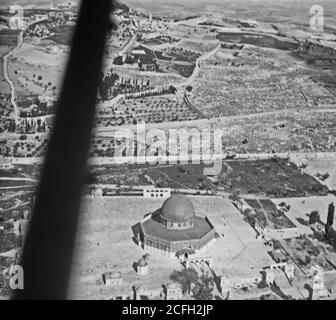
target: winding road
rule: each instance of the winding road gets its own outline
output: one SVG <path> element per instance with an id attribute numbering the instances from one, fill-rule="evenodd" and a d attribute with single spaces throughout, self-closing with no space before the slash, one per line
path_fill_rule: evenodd
<path id="1" fill-rule="evenodd" d="M 20 114 L 18 106 L 16 102 L 16 97 L 15 86 L 12 80 L 10 79 L 8 71 L 8 66 L 9 58 L 18 51 L 21 47 L 23 42 L 23 37 L 25 29 L 26 30 L 30 27 L 34 25 L 47 20 L 48 19 L 44 18 L 39 20 L 31 22 L 32 23 L 27 24 L 25 28 L 21 30 L 20 31 L 18 37 L 18 42 L 15 48 L 6 54 L 3 58 L 3 72 L 5 81 L 7 82 L 10 87 L 11 93 L 11 103 L 14 109 L 13 117 L 15 121 L 16 124 L 19 124 L 20 118 Z"/>
<path id="2" fill-rule="evenodd" d="M 11 56 L 18 50 L 21 48 L 23 41 L 23 30 L 21 30 L 18 37 L 18 41 L 17 46 L 3 57 L 3 68 L 4 78 L 9 85 L 10 86 L 11 94 L 11 103 L 14 109 L 14 113 L 13 116 L 16 124 L 18 124 L 20 119 L 19 109 L 16 102 L 16 95 L 15 88 L 14 84 L 10 78 L 8 72 L 8 61 Z"/>

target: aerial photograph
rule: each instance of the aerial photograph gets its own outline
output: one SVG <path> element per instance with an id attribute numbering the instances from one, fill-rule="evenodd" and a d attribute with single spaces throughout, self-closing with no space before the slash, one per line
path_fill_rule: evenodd
<path id="1" fill-rule="evenodd" d="M 67 293 L 68 300 L 336 300 L 336 235 L 334 218 L 336 199 L 336 0 L 113 0 L 98 84 L 83 186 Z M 47 0 L 3 0 L 0 5 L 0 300 L 10 300 L 14 290 L 24 290 L 24 281 L 18 277 L 27 235 L 41 196 L 37 196 L 48 148 L 52 148 L 54 121 L 65 100 L 61 98 L 73 41 L 81 11 L 81 1 Z M 56 223 L 53 228 L 38 234 L 52 237 L 63 228 Z M 83 116 L 78 114 L 78 121 L 73 121 L 74 132 Z M 87 58 L 87 69 L 94 62 Z M 54 253 L 62 260 L 61 251 Z M 69 143 L 68 150 L 77 148 Z"/>

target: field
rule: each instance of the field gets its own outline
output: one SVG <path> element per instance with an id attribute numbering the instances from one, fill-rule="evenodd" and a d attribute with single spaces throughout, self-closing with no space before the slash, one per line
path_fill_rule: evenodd
<path id="1" fill-rule="evenodd" d="M 221 118 L 216 125 L 220 127 L 223 133 L 223 152 L 239 154 L 268 154 L 272 152 L 291 155 L 293 153 L 304 152 L 336 152 L 335 118 L 336 114 L 330 110 L 325 112 L 321 111 L 292 112 L 273 114 L 268 114 Z M 169 121 L 170 126 L 179 124 L 183 126 L 187 124 L 189 129 L 210 125 L 207 119 L 202 119 L 192 122 L 183 120 L 194 120 L 200 118 L 198 114 L 178 102 L 167 97 L 148 97 L 143 99 L 127 100 L 122 100 L 110 106 L 106 104 L 98 109 L 95 124 L 98 130 L 96 136 L 103 135 L 104 131 L 123 124 L 135 125 L 136 121 L 157 122 L 159 126 L 166 130 L 168 124 L 161 121 Z M 32 151 L 39 148 L 38 152 L 27 152 L 32 155 L 43 154 L 43 150 L 46 145 L 43 141 L 46 139 L 41 136 L 40 141 L 33 135 L 28 135 L 26 141 L 14 141 L 10 138 L 0 145 L 0 154 L 9 155 L 15 151 L 15 155 L 24 155 L 29 143 Z M 321 174 L 327 173 L 321 169 Z M 39 147 L 42 142 L 44 146 Z M 331 168 L 329 173 L 333 173 Z"/>
<path id="2" fill-rule="evenodd" d="M 218 41 L 214 40 L 211 41 L 201 40 L 183 39 L 174 47 L 181 48 L 182 48 L 196 52 L 204 53 L 209 52 L 216 48 L 217 44 L 218 46 Z"/>
<path id="3" fill-rule="evenodd" d="M 183 101 L 179 101 L 174 95 L 162 95 L 157 97 L 147 97 L 136 99 L 122 99 L 110 106 L 106 105 L 105 109 L 100 108 L 96 117 L 95 124 L 98 127 L 106 127 L 137 124 L 143 120 L 146 124 L 151 123 L 157 123 L 179 121 L 188 121 L 198 119 L 199 115 L 185 104 Z"/>
<path id="4" fill-rule="evenodd" d="M 223 189 L 228 192 L 233 192 L 237 190 L 242 194 L 254 194 L 265 195 L 269 197 L 295 197 L 307 195 L 324 195 L 329 192 L 326 187 L 322 185 L 312 177 L 300 171 L 296 165 L 284 159 L 271 160 L 245 161 L 234 160 L 227 162 L 230 168 L 229 173 L 222 178 L 220 184 Z"/>
<path id="5" fill-rule="evenodd" d="M 35 44 L 25 43 L 16 53 L 11 59 L 9 65 L 9 70 L 10 76 L 14 83 L 18 95 L 29 96 L 33 92 L 36 94 L 40 94 L 45 93 L 46 89 L 51 93 L 53 87 L 59 90 L 67 57 L 67 51 L 60 49 L 55 53 L 51 52 L 47 41 L 45 45 L 37 46 Z"/>
<path id="6" fill-rule="evenodd" d="M 273 151 L 278 153 L 305 152 L 331 152 L 335 150 L 335 134 L 334 125 L 336 113 L 331 110 L 312 111 L 272 112 L 259 115 L 252 115 L 222 118 L 220 121 L 220 126 L 223 131 L 223 149 L 237 153 L 269 153 Z"/>
<path id="7" fill-rule="evenodd" d="M 35 135 L 18 135 L 3 141 L 0 145 L 0 155 L 7 156 L 12 155 L 15 157 L 37 157 L 44 156 L 48 142 L 48 138 L 44 136 Z"/>
<path id="8" fill-rule="evenodd" d="M 134 186 L 141 185 L 155 184 L 159 187 L 170 187 L 176 189 L 211 190 L 218 190 L 229 193 L 233 193 L 239 191 L 241 195 L 252 194 L 276 198 L 287 197 L 296 197 L 312 195 L 324 195 L 328 194 L 328 189 L 317 180 L 302 171 L 294 164 L 289 162 L 285 159 L 274 160 L 271 159 L 267 160 L 236 160 L 224 161 L 222 171 L 220 175 L 214 179 L 210 179 L 203 174 L 204 164 L 172 165 L 150 166 L 146 165 L 120 166 L 112 166 L 105 170 L 96 166 L 91 168 L 93 181 L 115 184 L 119 181 L 123 181 L 123 184 Z"/>
<path id="9" fill-rule="evenodd" d="M 180 46 L 178 47 L 170 47 L 166 49 L 165 49 L 163 54 L 170 57 L 173 57 L 173 61 L 188 62 L 193 63 L 202 55 L 199 53 L 186 48 L 185 46 Z"/>
<path id="10" fill-rule="evenodd" d="M 312 241 L 308 236 L 304 236 L 301 238 L 297 238 L 282 240 L 280 242 L 283 248 L 289 253 L 291 257 L 305 272 L 309 272 L 309 270 L 312 266 L 317 265 L 321 266 L 325 271 L 331 271 L 335 269 L 327 260 L 328 258 L 334 261 L 336 256 L 335 251 L 331 253 L 330 247 L 328 247 L 323 244 Z"/>
<path id="11" fill-rule="evenodd" d="M 261 224 L 265 227 L 272 229 L 283 229 L 294 228 L 297 226 L 283 213 L 282 213 L 272 201 L 268 199 L 245 199 L 246 202 L 254 209 L 256 213 L 256 217 Z"/>
<path id="12" fill-rule="evenodd" d="M 283 21 L 295 22 L 299 24 L 308 24 L 307 17 L 307 13 L 312 5 L 317 3 L 313 0 L 309 0 L 296 2 L 288 1 L 280 1 L 276 2 L 272 1 L 247 2 L 243 0 L 232 1 L 228 0 L 209 0 L 206 2 L 198 0 L 182 2 L 177 0 L 172 0 L 168 3 L 164 0 L 148 0 L 144 1 L 132 0 L 123 1 L 128 5 L 141 10 L 151 11 L 153 15 L 162 16 L 173 18 L 186 18 L 192 16 L 210 13 L 219 18 L 225 20 L 226 17 L 230 17 L 232 20 L 239 19 L 251 19 L 251 17 L 259 22 L 264 22 L 275 23 Z M 325 0 L 324 3 L 325 12 L 328 12 L 327 23 L 333 25 L 336 17 L 336 11 L 333 0 Z"/>
<path id="13" fill-rule="evenodd" d="M 242 115 L 284 110 L 289 109 L 306 109 L 311 106 L 336 104 L 336 98 L 319 83 L 314 82 L 310 77 L 315 73 L 302 65 L 302 61 L 296 59 L 288 52 L 276 54 L 277 51 L 255 48 L 248 48 L 241 50 L 222 49 L 217 54 L 209 59 L 206 64 L 201 67 L 200 73 L 193 83 L 193 90 L 190 97 L 191 103 L 208 115 L 214 117 L 219 116 Z"/>
<path id="14" fill-rule="evenodd" d="M 326 185 L 330 190 L 336 190 L 336 175 L 335 160 L 335 156 L 330 155 L 323 157 L 306 157 L 302 156 L 292 157 L 292 161 L 296 163 L 300 166 L 305 166 L 304 171 L 312 176 L 316 177 L 321 176 L 325 176 L 325 179 L 319 179 L 321 183 Z"/>
<path id="15" fill-rule="evenodd" d="M 53 33 L 55 34 L 48 38 L 58 44 L 64 45 L 68 45 L 71 44 L 72 36 L 74 31 L 74 27 L 72 26 L 65 25 L 61 25 L 53 29 Z"/>

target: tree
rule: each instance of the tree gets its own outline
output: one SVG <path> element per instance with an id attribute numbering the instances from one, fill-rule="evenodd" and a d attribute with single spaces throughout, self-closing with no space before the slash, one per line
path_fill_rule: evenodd
<path id="1" fill-rule="evenodd" d="M 235 190 L 233 194 L 229 196 L 229 199 L 235 203 L 237 207 L 237 205 L 239 200 L 240 200 L 240 195 L 239 197 L 240 193 L 239 190 Z"/>
<path id="2" fill-rule="evenodd" d="M 111 90 L 111 89 L 119 79 L 119 75 L 115 73 L 111 73 L 111 75 L 109 76 L 104 76 L 103 72 L 101 75 L 101 82 L 99 88 L 100 95 L 103 100 L 107 100 L 109 97 Z"/>
<path id="3" fill-rule="evenodd" d="M 174 86 L 170 85 L 169 88 L 169 92 L 173 94 L 174 94 L 178 91 L 177 90 Z"/>
<path id="4" fill-rule="evenodd" d="M 311 225 L 316 223 L 320 220 L 320 216 L 318 211 L 313 211 L 310 213 L 309 220 L 309 224 Z"/>
<path id="5" fill-rule="evenodd" d="M 169 276 L 170 280 L 174 281 L 180 284 L 181 284 L 183 293 L 187 292 L 189 293 L 191 289 L 192 284 L 196 285 L 197 282 L 199 278 L 197 273 L 194 269 L 188 268 L 186 269 L 181 270 L 183 271 L 176 271 L 176 270 Z"/>
<path id="6" fill-rule="evenodd" d="M 326 239 L 331 240 L 332 238 L 332 227 L 328 224 L 326 224 L 325 227 L 325 233 Z"/>
<path id="7" fill-rule="evenodd" d="M 330 227 L 331 226 L 333 225 L 334 217 L 335 207 L 333 202 L 329 204 L 328 209 L 327 223 Z"/>
<path id="8" fill-rule="evenodd" d="M 195 299 L 198 300 L 211 300 L 213 299 L 214 279 L 203 274 L 198 281 L 193 289 L 193 294 Z"/>

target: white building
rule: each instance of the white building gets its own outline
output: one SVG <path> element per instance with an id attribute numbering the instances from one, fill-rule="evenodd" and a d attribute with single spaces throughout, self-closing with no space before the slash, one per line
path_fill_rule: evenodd
<path id="1" fill-rule="evenodd" d="M 171 195 L 171 189 L 169 188 L 157 188 L 149 187 L 143 189 L 143 194 L 144 198 L 169 198 Z"/>
<path id="2" fill-rule="evenodd" d="M 180 285 L 178 283 L 174 282 L 175 283 L 168 283 L 165 287 L 165 299 L 168 300 L 181 300 L 183 296 L 182 289 Z"/>
<path id="3" fill-rule="evenodd" d="M 119 285 L 123 283 L 123 279 L 121 273 L 119 272 L 107 272 L 109 273 L 104 273 L 102 277 L 103 277 L 104 284 L 107 286 L 114 286 Z"/>
<path id="4" fill-rule="evenodd" d="M 141 258 L 137 264 L 137 271 L 138 275 L 145 276 L 143 275 L 148 275 L 149 272 L 148 265 L 147 261 L 143 258 Z"/>

